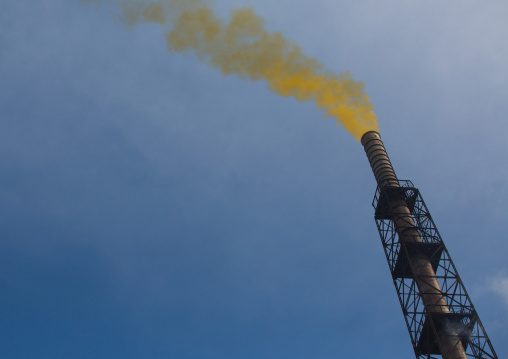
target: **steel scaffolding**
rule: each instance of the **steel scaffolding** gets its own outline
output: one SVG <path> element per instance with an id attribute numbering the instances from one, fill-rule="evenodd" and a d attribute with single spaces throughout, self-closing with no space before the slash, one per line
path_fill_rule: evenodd
<path id="1" fill-rule="evenodd" d="M 399 181 L 400 187 L 392 186 L 378 187 L 373 202 L 376 222 L 393 280 L 411 339 L 415 354 L 417 359 L 442 359 L 443 345 L 442 341 L 448 336 L 459 337 L 468 358 L 498 358 L 447 250 L 422 197 L 411 181 Z M 425 283 L 426 279 L 421 276 L 415 279 L 413 258 L 427 258 L 434 270 L 435 277 L 440 285 L 440 290 L 447 303 L 449 312 L 441 312 L 433 308 L 428 308 L 421 299 L 418 283 Z M 410 211 L 416 228 L 421 238 L 421 242 L 400 241 L 398 233 L 403 229 L 396 227 L 403 220 L 394 209 L 395 204 L 405 201 Z"/>

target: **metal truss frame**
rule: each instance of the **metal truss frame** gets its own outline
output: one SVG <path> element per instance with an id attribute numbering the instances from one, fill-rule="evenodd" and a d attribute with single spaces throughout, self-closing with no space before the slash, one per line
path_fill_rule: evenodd
<path id="1" fill-rule="evenodd" d="M 476 311 L 471 301 L 422 197 L 411 181 L 399 181 L 401 187 L 378 187 L 373 202 L 375 210 L 375 219 L 400 303 L 411 339 L 415 354 L 417 359 L 442 359 L 440 337 L 451 329 L 458 335 L 469 358 L 498 359 Z M 412 274 L 412 260 L 416 254 L 428 258 L 434 270 L 443 295 L 448 305 L 449 313 L 438 313 L 430 308 L 426 308 L 420 296 L 418 285 Z M 404 200 L 410 210 L 417 230 L 421 238 L 421 242 L 411 243 L 400 241 L 394 218 L 392 202 Z"/>

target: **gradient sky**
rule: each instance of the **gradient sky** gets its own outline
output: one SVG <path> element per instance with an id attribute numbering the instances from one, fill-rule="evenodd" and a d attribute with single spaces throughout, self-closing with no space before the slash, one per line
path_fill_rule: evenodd
<path id="1" fill-rule="evenodd" d="M 376 185 L 361 145 L 332 119 L 325 119 L 313 104 L 273 95 L 263 83 L 222 76 L 189 54 L 168 54 L 160 26 L 146 25 L 127 31 L 108 7 L 83 6 L 78 0 L 31 2 L 4 0 L 0 14 L 0 345 L 1 358 L 148 358 L 209 358 L 322 359 L 347 357 L 412 358 L 413 351 L 373 218 L 372 200 Z M 464 1 L 410 0 L 389 1 L 217 0 L 211 5 L 225 18 L 232 7 L 249 6 L 265 19 L 268 30 L 280 31 L 334 72 L 351 71 L 357 80 L 363 80 L 379 115 L 382 136 L 399 178 L 410 179 L 419 187 L 500 358 L 508 356 L 508 266 L 507 262 L 508 144 L 506 140 L 508 104 L 508 3 L 504 1 Z"/>

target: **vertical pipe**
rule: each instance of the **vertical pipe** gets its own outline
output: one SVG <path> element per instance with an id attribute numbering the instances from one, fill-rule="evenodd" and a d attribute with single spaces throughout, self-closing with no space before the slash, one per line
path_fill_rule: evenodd
<path id="1" fill-rule="evenodd" d="M 424 306 L 429 314 L 436 313 L 448 313 L 450 312 L 433 268 L 428 258 L 422 255 L 412 255 L 409 259 L 412 265 L 413 275 L 418 287 Z M 364 148 L 378 184 L 381 189 L 385 187 L 399 187 L 399 183 L 379 133 L 375 131 L 369 131 L 362 136 L 361 141 Z M 404 199 L 395 199 L 390 202 L 393 212 L 393 218 L 397 232 L 400 241 L 405 243 L 418 242 L 422 242 L 409 208 Z M 465 351 L 460 339 L 456 333 L 438 333 L 441 346 L 441 354 L 444 359 L 467 359 Z"/>

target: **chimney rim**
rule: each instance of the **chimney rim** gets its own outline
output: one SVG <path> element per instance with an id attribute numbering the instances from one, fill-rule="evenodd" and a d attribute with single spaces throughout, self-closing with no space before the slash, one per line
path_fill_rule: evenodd
<path id="1" fill-rule="evenodd" d="M 379 132 L 375 130 L 371 130 L 366 132 L 362 135 L 360 142 L 363 144 L 361 145 L 365 145 L 364 140 L 365 137 L 370 134 L 376 134 L 380 137 L 378 138 L 381 139 L 381 136 Z"/>

